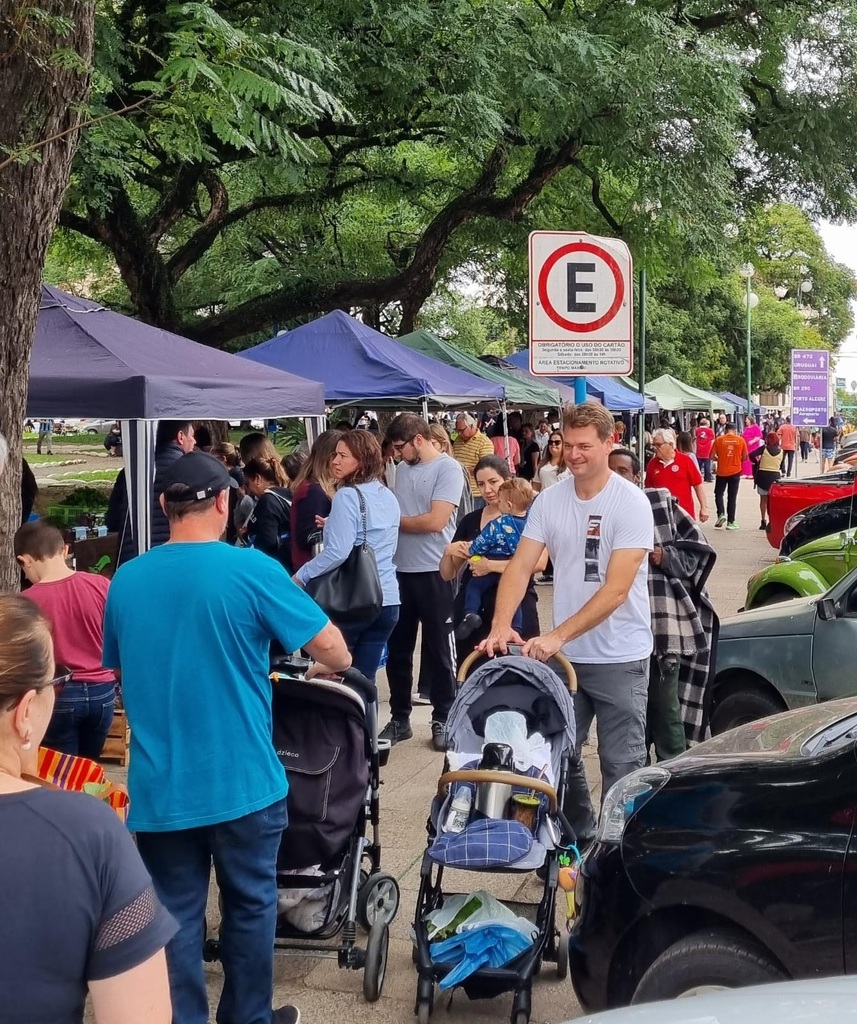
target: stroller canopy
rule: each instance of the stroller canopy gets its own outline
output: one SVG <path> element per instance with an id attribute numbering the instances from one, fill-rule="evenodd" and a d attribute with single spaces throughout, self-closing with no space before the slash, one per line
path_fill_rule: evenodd
<path id="1" fill-rule="evenodd" d="M 476 752 L 482 748 L 483 737 L 478 725 L 486 704 L 491 698 L 490 689 L 495 686 L 496 702 L 491 705 L 492 711 L 506 710 L 519 711 L 527 715 L 532 709 L 532 698 L 527 695 L 527 690 L 552 701 L 557 714 L 551 718 L 553 724 L 546 733 L 542 733 L 551 746 L 554 778 L 559 778 L 562 754 L 575 745 L 575 721 L 572 697 L 564 680 L 550 667 L 533 659 L 520 656 L 506 656 L 489 660 L 472 674 L 461 688 L 450 711 L 447 727 L 447 738 L 452 751 Z M 505 684 L 515 684 L 524 691 L 518 693 L 514 686 Z"/>

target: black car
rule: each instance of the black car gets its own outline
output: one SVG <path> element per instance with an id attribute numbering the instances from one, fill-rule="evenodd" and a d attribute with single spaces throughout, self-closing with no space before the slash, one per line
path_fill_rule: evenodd
<path id="1" fill-rule="evenodd" d="M 857 525 L 857 495 L 850 493 L 847 497 L 838 498 L 812 506 L 793 515 L 785 524 L 785 534 L 780 544 L 779 556 L 790 556 L 794 550 L 815 539 L 836 534 Z"/>
<path id="2" fill-rule="evenodd" d="M 710 987 L 734 987 L 795 978 L 811 978 L 857 972 L 857 837 L 853 836 L 857 798 L 857 697 L 785 713 L 732 730 L 668 762 L 634 772 L 611 789 L 606 798 L 595 842 L 584 858 L 576 892 L 578 913 L 570 939 L 570 961 L 574 988 L 585 1011 L 595 1011 L 689 994 Z"/>

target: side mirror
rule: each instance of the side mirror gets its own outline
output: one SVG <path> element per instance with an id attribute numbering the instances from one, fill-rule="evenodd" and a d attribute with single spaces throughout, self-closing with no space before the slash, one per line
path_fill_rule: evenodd
<path id="1" fill-rule="evenodd" d="M 837 608 L 835 600 L 831 598 L 826 597 L 819 600 L 817 605 L 818 617 L 826 621 L 835 619 L 837 616 Z"/>

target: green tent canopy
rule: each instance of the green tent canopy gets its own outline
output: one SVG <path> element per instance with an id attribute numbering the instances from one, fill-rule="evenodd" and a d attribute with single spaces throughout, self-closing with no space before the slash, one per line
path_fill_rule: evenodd
<path id="1" fill-rule="evenodd" d="M 451 366 L 492 382 L 501 384 L 505 389 L 507 405 L 513 407 L 529 407 L 544 410 L 561 407 L 563 401 L 556 387 L 550 387 L 526 376 L 492 366 L 462 350 L 453 344 L 438 337 L 424 328 L 398 338 L 401 343 L 413 350 Z"/>
<path id="2" fill-rule="evenodd" d="M 652 396 L 658 403 L 661 409 L 673 411 L 699 411 L 706 412 L 713 416 L 716 413 L 722 411 L 728 414 L 735 414 L 735 405 L 710 392 L 687 385 L 667 373 L 646 384 L 646 393 Z"/>

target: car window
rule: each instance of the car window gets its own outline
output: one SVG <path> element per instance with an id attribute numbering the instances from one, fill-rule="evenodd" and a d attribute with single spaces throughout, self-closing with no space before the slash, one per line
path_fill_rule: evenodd
<path id="1" fill-rule="evenodd" d="M 853 743 L 857 738 L 857 713 L 839 720 L 822 729 L 805 741 L 801 747 L 801 754 L 806 757 L 814 756 L 834 750 Z"/>

